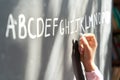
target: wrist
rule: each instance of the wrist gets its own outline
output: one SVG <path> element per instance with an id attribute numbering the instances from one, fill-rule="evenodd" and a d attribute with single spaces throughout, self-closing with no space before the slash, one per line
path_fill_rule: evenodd
<path id="1" fill-rule="evenodd" d="M 86 72 L 90 72 L 95 70 L 95 63 L 93 62 L 90 62 L 82 64 L 84 65 L 85 69 Z"/>

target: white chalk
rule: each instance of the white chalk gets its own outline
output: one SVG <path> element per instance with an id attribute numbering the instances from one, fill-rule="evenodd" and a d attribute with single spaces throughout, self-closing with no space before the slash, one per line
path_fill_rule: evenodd
<path id="1" fill-rule="evenodd" d="M 80 33 L 79 39 L 78 40 L 80 40 L 80 38 L 84 36 L 83 33 Z"/>
<path id="2" fill-rule="evenodd" d="M 80 33 L 80 37 L 83 37 L 83 33 Z"/>

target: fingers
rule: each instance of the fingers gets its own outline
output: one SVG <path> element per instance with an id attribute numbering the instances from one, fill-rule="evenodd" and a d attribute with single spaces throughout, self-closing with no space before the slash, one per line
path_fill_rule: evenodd
<path id="1" fill-rule="evenodd" d="M 92 50 L 90 49 L 95 50 L 97 47 L 97 41 L 94 34 L 90 33 L 89 34 L 85 34 L 80 38 L 79 43 L 79 50 L 81 54 L 84 53 L 85 50 L 88 51 Z"/>
<path id="2" fill-rule="evenodd" d="M 84 35 L 86 38 L 88 42 L 91 47 L 97 47 L 97 41 L 94 34 L 90 33 L 88 34 L 84 34 Z"/>
<path id="3" fill-rule="evenodd" d="M 86 38 L 86 37 L 83 36 L 80 38 L 79 45 L 81 49 L 84 48 L 88 48 L 89 50 L 89 44 Z"/>

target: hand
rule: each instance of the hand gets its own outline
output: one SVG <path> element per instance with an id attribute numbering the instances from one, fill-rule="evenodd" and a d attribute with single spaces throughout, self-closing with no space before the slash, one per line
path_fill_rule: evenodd
<path id="1" fill-rule="evenodd" d="M 86 72 L 90 72 L 95 70 L 95 66 L 94 62 L 95 54 L 97 47 L 97 41 L 94 34 L 90 33 L 86 33 L 88 34 L 85 34 L 80 38 L 79 43 L 79 50 L 81 58 L 81 62 L 82 61 L 85 68 Z"/>

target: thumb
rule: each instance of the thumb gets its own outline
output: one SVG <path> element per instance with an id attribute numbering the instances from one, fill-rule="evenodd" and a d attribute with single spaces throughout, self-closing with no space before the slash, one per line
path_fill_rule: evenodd
<path id="1" fill-rule="evenodd" d="M 87 40 L 83 35 L 81 39 L 83 43 L 83 46 L 88 49 L 90 48 L 89 44 Z"/>

